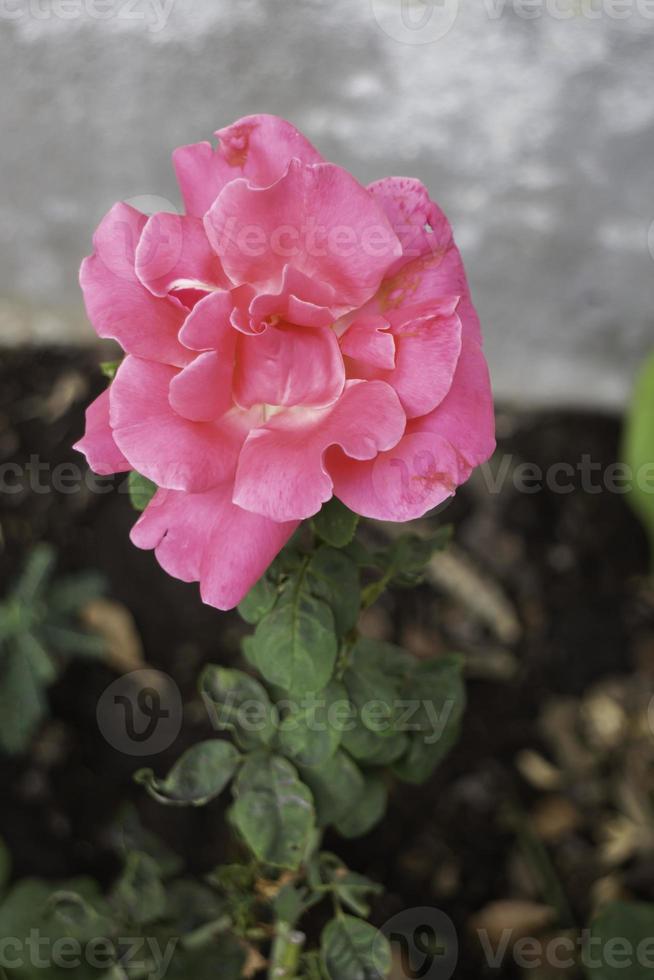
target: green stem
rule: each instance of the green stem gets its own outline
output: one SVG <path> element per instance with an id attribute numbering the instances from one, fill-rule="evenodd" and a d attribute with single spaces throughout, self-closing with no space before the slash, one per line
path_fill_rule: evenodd
<path id="1" fill-rule="evenodd" d="M 268 975 L 269 980 L 292 980 L 296 979 L 302 948 L 305 941 L 305 936 L 302 932 L 292 929 L 288 923 L 281 921 L 277 923 L 275 937 L 273 943 Z"/>

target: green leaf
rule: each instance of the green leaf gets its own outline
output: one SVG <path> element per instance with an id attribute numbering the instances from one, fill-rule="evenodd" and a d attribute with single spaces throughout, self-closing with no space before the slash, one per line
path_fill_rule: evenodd
<path id="1" fill-rule="evenodd" d="M 324 826 L 337 823 L 344 819 L 361 798 L 365 785 L 363 775 L 354 761 L 344 752 L 340 750 L 323 765 L 317 768 L 301 767 L 300 771 L 303 778 L 313 793 L 319 826 Z"/>
<path id="2" fill-rule="evenodd" d="M 423 538 L 413 535 L 406 535 L 397 539 L 390 551 L 390 564 L 394 573 L 394 581 L 398 584 L 403 584 L 411 586 L 421 581 L 426 566 L 435 553 L 444 549 L 450 542 L 452 535 L 452 525 L 445 525 L 429 537 Z"/>
<path id="3" fill-rule="evenodd" d="M 623 457 L 631 471 L 631 488 L 627 496 L 628 501 L 643 523 L 649 536 L 654 561 L 654 354 L 648 358 L 637 379 L 627 417 L 623 439 Z"/>
<path id="4" fill-rule="evenodd" d="M 341 636 L 350 631 L 356 625 L 360 610 L 361 594 L 359 570 L 355 562 L 344 553 L 328 546 L 322 546 L 315 553 L 309 563 L 307 570 L 307 585 L 312 594 L 326 602 L 332 611 L 337 631 Z"/>
<path id="5" fill-rule="evenodd" d="M 166 919 L 174 921 L 177 929 L 185 935 L 185 945 L 190 945 L 188 937 L 192 937 L 192 943 L 198 946 L 202 941 L 202 934 L 207 935 L 207 927 L 209 927 L 209 935 L 226 930 L 225 914 L 228 908 L 225 899 L 217 895 L 214 890 L 202 881 L 192 878 L 181 878 L 166 885 Z"/>
<path id="6" fill-rule="evenodd" d="M 183 754 L 164 779 L 158 779 L 151 769 L 142 769 L 135 773 L 134 778 L 137 783 L 144 785 L 149 794 L 160 803 L 176 806 L 202 806 L 220 794 L 231 779 L 237 769 L 240 759 L 239 753 L 231 743 L 220 740 L 211 740 L 198 743 Z"/>
<path id="7" fill-rule="evenodd" d="M 53 571 L 56 561 L 55 550 L 49 544 L 40 544 L 33 548 L 28 557 L 18 582 L 12 594 L 15 599 L 25 604 L 32 603 L 40 597 Z"/>
<path id="8" fill-rule="evenodd" d="M 124 921 L 140 925 L 151 923 L 162 918 L 166 910 L 166 893 L 156 861 L 144 852 L 132 852 L 128 856 L 125 868 L 112 893 L 112 905 Z"/>
<path id="9" fill-rule="evenodd" d="M 341 741 L 342 729 L 339 720 L 341 706 L 347 705 L 347 693 L 343 685 L 335 681 L 331 681 L 318 695 L 306 695 L 299 704 L 293 704 L 281 723 L 278 735 L 280 749 L 299 765 L 311 767 L 324 765 L 335 753 Z"/>
<path id="10" fill-rule="evenodd" d="M 316 951 L 309 951 L 301 956 L 301 961 L 299 977 L 303 980 L 326 980 L 326 974 L 325 974 L 320 953 Z"/>
<path id="11" fill-rule="evenodd" d="M 237 608 L 240 615 L 248 624 L 255 625 L 268 613 L 272 610 L 279 595 L 279 590 L 275 582 L 265 573 L 250 590 L 246 596 L 239 604 Z"/>
<path id="12" fill-rule="evenodd" d="M 389 765 L 401 756 L 407 747 L 407 734 L 398 728 L 404 710 L 400 695 L 402 685 L 415 665 L 415 660 L 399 648 L 391 644 L 366 638 L 359 638 L 351 652 L 349 666 L 343 678 L 354 708 L 352 725 L 343 735 L 343 745 L 355 758 L 371 765 Z"/>
<path id="13" fill-rule="evenodd" d="M 466 700 L 461 657 L 450 656 L 418 663 L 405 683 L 401 695 L 406 707 L 405 723 L 409 732 L 409 746 L 404 756 L 395 763 L 394 771 L 399 778 L 408 782 L 418 784 L 427 780 L 438 765 L 457 741 Z"/>
<path id="14" fill-rule="evenodd" d="M 305 906 L 304 901 L 306 892 L 290 883 L 287 883 L 280 889 L 275 898 L 273 904 L 276 919 L 286 923 L 291 927 L 295 926 L 298 921 L 305 910 Z"/>
<path id="15" fill-rule="evenodd" d="M 275 735 L 277 724 L 277 711 L 271 703 L 266 690 L 256 679 L 241 671 L 224 668 L 209 664 L 202 672 L 199 683 L 199 689 L 213 725 L 217 730 L 227 730 L 233 732 L 238 743 L 245 749 L 270 744 Z"/>
<path id="16" fill-rule="evenodd" d="M 74 628 L 46 623 L 41 627 L 40 632 L 47 644 L 63 655 L 70 657 L 81 657 L 95 659 L 101 658 L 106 654 L 107 644 L 100 636 Z"/>
<path id="17" fill-rule="evenodd" d="M 98 896 L 96 883 L 92 883 L 86 894 L 65 887 L 52 892 L 42 909 L 43 921 L 49 925 L 57 935 L 74 937 L 83 943 L 96 937 L 102 932 L 111 928 L 111 923 L 106 914 L 99 914 L 99 907 L 106 913 L 104 900 Z"/>
<path id="18" fill-rule="evenodd" d="M 344 672 L 343 680 L 360 722 L 367 729 L 382 738 L 393 736 L 396 732 L 396 723 L 401 713 L 399 702 L 401 679 L 388 668 L 389 658 L 389 650 L 397 650 L 391 645 L 360 637 L 350 655 L 349 668 Z"/>
<path id="19" fill-rule="evenodd" d="M 360 569 L 379 569 L 380 567 L 378 556 L 370 551 L 363 545 L 359 539 L 355 537 L 350 544 L 343 549 L 345 554 L 355 562 Z"/>
<path id="20" fill-rule="evenodd" d="M 654 905 L 618 901 L 607 905 L 594 920 L 591 926 L 591 943 L 583 950 L 582 959 L 588 977 L 592 980 L 643 980 L 652 973 L 652 940 L 654 925 Z M 638 961 L 643 959 L 642 950 L 646 947 L 640 944 L 647 944 L 647 963 Z M 612 949 L 612 943 L 617 943 L 616 949 Z M 631 954 L 626 953 L 626 949 L 631 949 Z"/>
<path id="21" fill-rule="evenodd" d="M 356 914 L 365 918 L 370 913 L 370 907 L 366 897 L 382 893 L 383 887 L 364 876 L 349 870 L 337 856 L 329 852 L 322 852 L 319 857 L 319 868 L 320 880 L 329 886 L 343 904 Z"/>
<path id="22" fill-rule="evenodd" d="M 410 534 L 399 537 L 383 552 L 376 554 L 376 564 L 383 572 L 382 577 L 364 590 L 363 601 L 365 609 L 373 604 L 390 583 L 405 587 L 413 587 L 422 580 L 425 568 L 434 553 L 446 547 L 451 537 L 451 525 L 442 527 L 432 536 L 425 538 Z"/>
<path id="23" fill-rule="evenodd" d="M 354 838 L 364 835 L 380 822 L 385 813 L 387 804 L 387 791 L 385 783 L 381 776 L 374 774 L 370 774 L 365 777 L 365 785 L 361 794 L 355 804 L 346 815 L 336 822 L 336 829 L 343 836 L 347 838 Z"/>
<path id="24" fill-rule="evenodd" d="M 26 660 L 33 674 L 36 683 L 44 687 L 51 685 L 57 678 L 58 670 L 49 653 L 39 639 L 34 633 L 28 631 L 16 637 L 14 641 L 16 645 L 16 655 Z"/>
<path id="25" fill-rule="evenodd" d="M 178 934 L 170 929 L 165 935 L 159 938 L 159 948 L 164 950 L 169 942 L 175 943 L 173 956 L 163 978 L 161 976 L 162 963 L 153 962 L 151 968 L 145 972 L 141 972 L 133 980 L 153 980 L 158 977 L 162 980 L 241 980 L 247 954 L 244 946 L 232 935 L 228 933 L 217 935 L 209 942 L 198 948 L 187 948 L 188 936 L 179 942 Z"/>
<path id="26" fill-rule="evenodd" d="M 364 763 L 369 766 L 389 766 L 397 760 L 407 751 L 408 743 L 408 735 L 404 732 L 398 732 L 388 737 L 381 738 L 363 725 L 359 720 L 355 720 L 354 727 L 343 734 L 342 746 L 358 762 Z"/>
<path id="27" fill-rule="evenodd" d="M 339 915 L 328 923 L 321 936 L 321 948 L 324 965 L 331 980 L 383 980 L 389 973 L 391 966 L 391 950 L 388 942 L 381 932 L 368 923 L 348 915 Z"/>
<path id="28" fill-rule="evenodd" d="M 154 482 L 135 471 L 130 471 L 128 478 L 128 490 L 131 503 L 134 509 L 139 512 L 143 512 L 157 491 L 157 486 Z"/>
<path id="29" fill-rule="evenodd" d="M 268 864 L 294 870 L 299 867 L 314 828 L 315 816 L 311 793 L 300 779 L 294 767 L 282 757 L 257 753 L 248 757 L 234 785 L 235 802 L 230 811 L 231 819 L 258 860 Z"/>
<path id="30" fill-rule="evenodd" d="M 47 680 L 51 675 L 43 658 L 47 656 L 38 643 L 30 634 L 26 632 L 15 639 L 16 646 L 5 655 L 0 666 L 0 745 L 8 754 L 18 754 L 25 750 L 47 712 L 47 702 L 45 690 Z"/>
<path id="31" fill-rule="evenodd" d="M 305 562 L 273 610 L 260 621 L 253 636 L 244 648 L 245 653 L 268 682 L 298 696 L 323 689 L 331 677 L 337 654 L 337 642 L 333 615 L 328 605 L 310 594 L 307 589 Z"/>
<path id="32" fill-rule="evenodd" d="M 111 838 L 118 853 L 126 857 L 132 851 L 140 851 L 150 856 L 156 863 L 160 876 L 165 879 L 181 872 L 184 863 L 182 858 L 154 833 L 144 826 L 141 822 L 138 811 L 132 803 L 126 803 L 121 808 L 115 822 L 111 828 Z"/>
<path id="33" fill-rule="evenodd" d="M 282 886 L 274 900 L 273 905 L 276 920 L 286 923 L 293 928 L 305 912 L 323 900 L 323 893 L 313 894 L 306 888 L 298 887 L 290 882 Z"/>
<path id="34" fill-rule="evenodd" d="M 334 497 L 324 505 L 321 510 L 313 519 L 313 525 L 320 538 L 328 544 L 336 548 L 341 548 L 347 546 L 353 540 L 359 519 L 358 515 L 349 510 L 341 501 Z"/>
<path id="35" fill-rule="evenodd" d="M 107 585 L 105 577 L 99 573 L 85 572 L 77 575 L 71 575 L 54 582 L 49 590 L 47 597 L 47 603 L 50 610 L 59 617 L 66 617 L 77 614 L 87 603 L 106 592 Z"/>
<path id="36" fill-rule="evenodd" d="M 104 377 L 110 381 L 114 379 L 119 368 L 122 362 L 122 359 L 114 359 L 116 360 L 111 360 L 100 362 L 100 369 Z"/>
<path id="37" fill-rule="evenodd" d="M 0 904 L 0 938 L 15 937 L 29 955 L 29 940 L 36 932 L 40 941 L 52 943 L 62 938 L 73 938 L 83 945 L 95 937 L 112 937 L 116 930 L 105 901 L 101 897 L 97 884 L 89 879 L 79 878 L 58 884 L 48 883 L 32 879 L 23 879 L 16 884 Z M 71 977 L 71 970 L 51 964 L 45 972 L 42 965 L 38 965 L 26 954 L 21 965 L 6 974 L 18 980 L 34 980 L 45 975 L 50 980 L 63 980 Z M 82 968 L 74 972 L 75 980 L 98 977 L 97 971 Z"/>

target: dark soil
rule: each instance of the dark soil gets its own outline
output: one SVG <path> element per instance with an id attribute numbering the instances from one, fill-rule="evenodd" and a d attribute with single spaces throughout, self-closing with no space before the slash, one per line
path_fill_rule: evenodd
<path id="1" fill-rule="evenodd" d="M 643 582 L 649 565 L 645 537 L 621 494 L 583 489 L 577 476 L 573 492 L 519 492 L 509 476 L 500 492 L 491 493 L 479 473 L 437 520 L 454 522 L 456 549 L 482 583 L 499 584 L 520 625 L 520 636 L 508 637 L 468 609 L 465 601 L 425 584 L 412 592 L 396 591 L 372 617 L 369 628 L 409 646 L 420 657 L 455 648 L 470 656 L 469 705 L 460 742 L 427 787 L 396 787 L 386 821 L 364 840 L 328 842 L 353 868 L 383 882 L 387 892 L 374 909 L 378 924 L 405 908 L 442 908 L 454 921 L 462 950 L 457 978 L 487 975 L 470 927 L 488 904 L 507 899 L 543 903 L 551 897 L 519 844 L 525 833 L 537 839 L 570 909 L 559 910 L 559 928 L 581 927 L 593 909 L 598 881 L 610 882 L 616 893 L 654 902 L 654 858 L 637 852 L 608 865 L 600 852 L 604 820 L 618 808 L 612 786 L 631 745 L 626 736 L 598 749 L 584 727 L 572 733 L 597 757 L 597 770 L 583 776 L 559 754 L 546 708 L 572 705 L 573 720 L 587 718 L 586 699 L 607 684 L 616 703 L 629 704 L 652 688 L 654 665 L 654 604 Z M 153 760 L 125 757 L 105 742 L 96 725 L 96 702 L 116 674 L 105 665 L 78 661 L 51 690 L 51 720 L 27 757 L 11 761 L 0 757 L 0 832 L 13 852 L 14 876 L 92 874 L 108 885 L 118 866 L 106 831 L 124 799 L 136 801 L 144 821 L 182 853 L 193 871 L 206 871 L 225 856 L 226 837 L 220 804 L 192 812 L 163 809 L 145 799 L 130 777 L 144 763 L 163 771 L 185 746 L 206 734 L 206 721 L 190 707 L 180 743 Z M 133 548 L 127 535 L 135 517 L 120 477 L 108 494 L 36 492 L 0 493 L 0 595 L 9 587 L 30 547 L 43 539 L 56 546 L 61 571 L 99 569 L 107 578 L 109 595 L 129 608 L 140 634 L 148 663 L 170 674 L 191 703 L 199 670 L 205 661 L 236 662 L 244 626 L 236 614 L 221 614 L 201 604 L 196 586 L 179 583 L 161 571 L 152 555 Z M 35 453 L 43 463 L 83 462 L 70 447 L 83 431 L 83 407 L 103 387 L 95 352 L 56 351 L 3 353 L 0 369 L 0 462 L 26 464 Z M 546 468 L 564 461 L 576 466 L 585 454 L 604 468 L 618 459 L 620 426 L 616 419 L 580 413 L 525 414 L 506 411 L 499 414 L 499 456 L 512 454 L 510 473 L 521 460 Z M 538 814 L 552 801 L 569 807 L 569 823 L 555 833 Z M 559 776 L 549 786 L 533 759 L 549 762 Z M 507 978 L 522 975 L 508 964 L 493 975 Z M 59 747 L 44 753 L 43 741 Z"/>

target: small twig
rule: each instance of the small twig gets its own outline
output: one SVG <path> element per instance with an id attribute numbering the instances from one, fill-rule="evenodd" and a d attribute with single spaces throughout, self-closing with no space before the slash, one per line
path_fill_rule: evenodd
<path id="1" fill-rule="evenodd" d="M 302 949 L 306 938 L 302 932 L 295 930 L 286 922 L 278 922 L 276 928 L 272 949 L 268 975 L 270 980 L 292 980 L 296 978 Z"/>

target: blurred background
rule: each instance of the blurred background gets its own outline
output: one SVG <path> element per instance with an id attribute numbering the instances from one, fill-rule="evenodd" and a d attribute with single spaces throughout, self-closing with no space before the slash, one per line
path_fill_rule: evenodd
<path id="1" fill-rule="evenodd" d="M 82 432 L 84 406 L 104 387 L 95 340 L 83 310 L 76 274 L 99 219 L 117 199 L 150 211 L 180 207 L 169 155 L 175 146 L 204 139 L 242 115 L 267 111 L 289 118 L 330 159 L 366 182 L 391 174 L 420 177 L 451 219 L 481 318 L 498 406 L 498 455 L 432 523 L 454 522 L 455 543 L 416 593 L 394 592 L 362 622 L 362 631 L 401 643 L 419 658 L 456 650 L 465 654 L 470 703 L 460 743 L 428 787 L 394 793 L 387 822 L 361 843 L 331 842 L 353 867 L 383 883 L 388 893 L 373 910 L 378 925 L 405 908 L 442 908 L 456 926 L 461 951 L 457 977 L 491 976 L 475 938 L 479 928 L 522 935 L 575 935 L 607 900 L 654 902 L 654 603 L 646 532 L 604 474 L 622 455 L 623 421 L 636 371 L 654 344 L 654 8 L 649 0 L 292 0 L 0 0 L 0 465 L 38 475 L 0 492 L 0 754 L 0 833 L 11 856 L 12 882 L 32 875 L 54 881 L 85 873 L 107 888 L 120 866 L 113 829 L 127 801 L 199 874 L 225 858 L 220 803 L 198 812 L 161 810 L 133 786 L 132 773 L 142 764 L 167 765 L 206 731 L 194 684 L 204 662 L 238 663 L 243 623 L 202 606 L 195 588 L 165 577 L 150 554 L 134 550 L 127 539 L 134 515 L 120 480 L 101 495 L 84 484 L 54 493 L 48 481 L 56 467 L 83 464 L 70 447 Z M 137 668 L 163 671 L 185 700 L 183 735 L 151 759 L 133 758 L 96 714 L 107 686 Z M 33 579 L 57 583 L 74 574 L 73 597 L 40 607 L 56 668 L 35 684 L 14 670 L 27 626 L 1 633 L 24 568 Z M 526 492 L 517 468 L 528 464 L 544 474 L 563 463 L 576 474 L 568 490 L 549 480 Z M 563 972 L 524 970 L 510 957 L 492 976 L 546 980 Z M 585 458 L 595 478 L 592 486 L 582 478 Z"/>
<path id="2" fill-rule="evenodd" d="M 3 93 L 0 121 L 3 183 L 0 217 L 0 336 L 6 343 L 89 341 L 76 283 L 77 269 L 98 220 L 115 201 L 148 196 L 180 203 L 169 160 L 174 146 L 203 139 L 240 116 L 261 110 L 288 117 L 332 160 L 350 169 L 363 183 L 390 174 L 420 177 L 450 217 L 466 259 L 484 327 L 496 390 L 503 397 L 548 404 L 573 403 L 617 408 L 623 404 L 634 367 L 652 338 L 654 244 L 654 104 L 648 96 L 653 78 L 654 14 L 648 0 L 541 0 L 428 0 L 302 0 L 237 0 L 1 0 L 0 35 Z"/>

